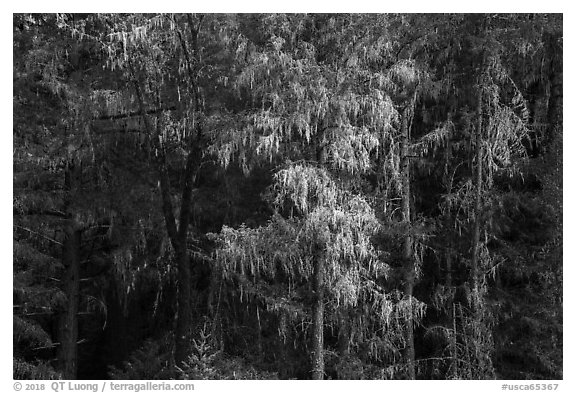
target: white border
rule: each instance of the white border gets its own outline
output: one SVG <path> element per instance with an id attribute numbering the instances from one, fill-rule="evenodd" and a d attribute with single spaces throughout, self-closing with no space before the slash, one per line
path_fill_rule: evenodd
<path id="1" fill-rule="evenodd" d="M 576 146 L 576 132 L 572 116 L 574 84 L 574 78 L 571 72 L 574 68 L 574 14 L 568 11 L 567 1 L 512 1 L 484 0 L 473 3 L 465 0 L 455 1 L 357 1 L 316 2 L 312 0 L 268 1 L 224 1 L 214 0 L 203 2 L 152 2 L 148 4 L 105 0 L 83 3 L 79 1 L 53 2 L 33 0 L 18 3 L 6 1 L 0 6 L 4 12 L 0 13 L 2 30 L 1 39 L 3 53 L 12 55 L 12 12 L 53 12 L 57 11 L 78 12 L 82 11 L 99 12 L 169 11 L 226 12 L 414 12 L 423 13 L 448 12 L 564 12 L 564 18 L 564 160 L 564 201 L 575 200 L 574 179 L 569 175 L 576 174 L 575 155 L 570 148 Z M 0 130 L 0 145 L 2 149 L 0 156 L 0 184 L 7 190 L 0 194 L 3 220 L 0 227 L 1 263 L 1 282 L 0 311 L 4 317 L 4 322 L 0 324 L 2 345 L 0 357 L 0 386 L 3 391 L 13 391 L 12 370 L 12 325 L 11 321 L 12 307 L 12 196 L 7 189 L 12 190 L 12 115 L 12 93 L 11 64 L 5 60 L 2 64 L 3 93 L 1 105 L 5 127 Z M 347 381 L 197 381 L 196 391 L 214 390 L 268 392 L 272 389 L 279 392 L 298 390 L 312 391 L 321 388 L 340 391 L 359 389 L 377 392 L 415 391 L 470 392 L 491 392 L 502 391 L 501 387 L 506 381 Z M 564 203 L 564 303 L 564 381 L 558 381 L 560 385 L 558 391 L 576 391 L 576 375 L 574 371 L 574 309 L 574 272 L 576 261 L 573 245 L 575 207 L 570 203 Z M 530 381 L 507 381 L 512 384 L 528 384 Z"/>

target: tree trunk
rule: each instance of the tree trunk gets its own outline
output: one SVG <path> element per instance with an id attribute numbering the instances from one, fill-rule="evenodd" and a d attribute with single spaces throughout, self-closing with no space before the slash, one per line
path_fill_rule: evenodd
<path id="1" fill-rule="evenodd" d="M 79 306 L 79 252 L 81 232 L 71 227 L 67 232 L 64 240 L 63 249 L 63 263 L 65 267 L 65 271 L 63 280 L 66 299 L 65 309 L 61 316 L 59 332 L 60 338 L 60 345 L 58 355 L 60 366 L 64 379 L 76 379 L 77 373 L 77 352 L 78 330 L 78 321 L 77 317 Z"/>
<path id="2" fill-rule="evenodd" d="M 443 182 L 446 188 L 446 192 L 451 195 L 452 191 L 452 176 L 450 172 L 450 164 L 452 161 L 452 140 L 447 140 L 446 153 L 444 167 L 444 171 Z M 452 271 L 453 239 L 450 233 L 447 239 L 447 247 L 445 248 L 446 258 L 446 273 L 445 286 L 449 289 L 452 285 Z M 451 228 L 454 221 L 453 218 L 451 209 L 448 207 L 446 218 L 447 227 Z M 452 117 L 450 109 L 449 109 L 448 118 L 450 121 Z"/>
<path id="3" fill-rule="evenodd" d="M 278 376 L 280 380 L 285 380 L 290 378 L 291 371 L 285 366 L 288 364 L 289 360 L 288 344 L 292 339 L 290 335 L 291 331 L 288 328 L 288 316 L 285 312 L 281 312 L 278 323 L 279 327 L 280 334 L 278 338 L 278 357 L 276 361 L 276 367 L 278 370 Z"/>
<path id="4" fill-rule="evenodd" d="M 63 289 L 66 299 L 64 309 L 60 316 L 59 325 L 59 337 L 60 345 L 58 349 L 57 354 L 60 369 L 65 379 L 76 379 L 77 375 L 77 364 L 78 318 L 80 287 L 80 257 L 81 231 L 75 221 L 75 218 L 72 212 L 68 211 L 73 198 L 72 194 L 75 189 L 79 174 L 79 168 L 72 163 L 69 163 L 65 173 L 65 188 L 67 192 L 65 207 L 67 211 L 68 221 L 65 231 L 65 237 L 63 242 L 62 261 L 65 269 L 63 279 Z"/>
<path id="5" fill-rule="evenodd" d="M 313 342 L 312 375 L 312 379 L 317 380 L 322 380 L 324 376 L 323 338 L 324 316 L 324 257 L 321 255 L 316 258 L 314 269 L 313 288 L 314 293 L 313 314 Z"/>
<path id="6" fill-rule="evenodd" d="M 196 136 L 189 146 L 184 176 L 184 185 L 181 196 L 179 224 L 177 234 L 172 236 L 173 242 L 180 246 L 177 252 L 178 276 L 178 315 L 175 334 L 176 338 L 175 361 L 177 366 L 186 360 L 190 353 L 191 330 L 191 290 L 191 262 L 187 250 L 187 240 L 192 211 L 192 191 L 196 178 L 196 172 L 200 164 L 202 153 L 200 148 L 202 137 L 202 125 L 195 119 Z M 192 21 L 191 16 L 187 14 L 192 41 L 192 54 L 189 53 L 188 46 L 183 37 L 182 31 L 177 31 L 178 38 L 182 47 L 191 85 L 191 94 L 193 98 L 192 110 L 198 114 L 202 109 L 197 70 L 193 64 L 200 65 L 200 54 L 198 44 L 198 35 L 203 16 L 200 15 L 197 25 Z M 170 193 L 169 183 L 165 180 L 165 206 L 164 211 L 170 210 L 170 214 L 166 216 L 167 221 L 173 220 L 172 209 L 169 203 Z M 171 227 L 175 229 L 175 224 L 170 223 Z"/>
<path id="7" fill-rule="evenodd" d="M 551 149 L 556 137 L 562 136 L 563 113 L 563 67 L 562 50 L 561 37 L 555 36 L 550 36 L 548 45 L 551 61 L 549 75 L 550 91 L 550 95 L 548 103 L 548 111 L 547 115 L 548 125 L 547 149 Z"/>
<path id="8" fill-rule="evenodd" d="M 191 266 L 187 248 L 187 240 L 192 208 L 192 191 L 196 178 L 195 174 L 201 158 L 201 150 L 199 146 L 201 142 L 201 127 L 198 122 L 196 126 L 197 136 L 191 144 L 185 167 L 184 182 L 180 202 L 179 226 L 176 222 L 172 200 L 172 190 L 169 179 L 168 166 L 165 153 L 162 146 L 157 146 L 161 153 L 158 167 L 162 200 L 162 207 L 167 231 L 173 248 L 175 252 L 175 261 L 178 271 L 177 315 L 175 333 L 175 361 L 178 366 L 186 360 L 190 352 L 191 300 Z M 140 85 L 135 81 L 135 88 L 146 131 L 150 135 L 158 134 L 153 132 L 153 128 L 146 115 L 144 99 Z M 132 74 L 136 75 L 133 69 Z"/>
<path id="9" fill-rule="evenodd" d="M 410 162 L 409 153 L 410 131 L 409 120 L 411 107 L 403 110 L 402 121 L 401 167 L 402 209 L 402 215 L 406 230 L 406 235 L 403 242 L 403 253 L 405 273 L 405 279 L 404 294 L 406 298 L 411 304 L 415 280 L 414 262 L 413 253 L 413 241 L 411 231 L 411 206 L 410 201 L 411 197 L 410 182 Z M 406 341 L 405 358 L 408 368 L 408 377 L 412 380 L 416 379 L 415 366 L 415 354 L 414 343 L 413 320 L 411 311 L 408 317 L 406 329 Z"/>
<path id="10" fill-rule="evenodd" d="M 341 357 L 344 357 L 350 354 L 350 350 L 351 335 L 350 316 L 348 310 L 346 310 L 343 314 L 340 319 L 340 324 L 338 332 L 338 350 Z"/>
<path id="11" fill-rule="evenodd" d="M 483 168 L 482 147 L 482 95 L 480 94 L 478 98 L 477 109 L 477 124 L 475 132 L 475 151 L 476 161 L 475 184 L 475 196 L 473 216 L 472 244 L 471 267 L 472 295 L 471 307 L 473 312 L 477 311 L 480 303 L 479 284 L 479 258 L 480 236 L 480 223 L 482 191 L 482 166 Z"/>
<path id="12" fill-rule="evenodd" d="M 179 247 L 176 254 L 178 271 L 178 292 L 177 307 L 178 313 L 176 321 L 175 340 L 175 361 L 177 365 L 181 365 L 186 360 L 190 353 L 190 336 L 191 314 L 190 302 L 191 284 L 190 262 L 185 243 Z"/>
<path id="13" fill-rule="evenodd" d="M 200 165 L 201 153 L 199 148 L 201 131 L 198 129 L 198 136 L 188 154 L 184 176 L 184 186 L 182 192 L 180 210 L 180 221 L 178 229 L 176 245 L 178 245 L 177 254 L 178 276 L 178 316 L 176 328 L 176 342 L 175 360 L 178 365 L 189 357 L 190 348 L 191 308 L 191 263 L 187 248 L 188 231 L 191 219 L 192 209 L 192 190 L 196 179 L 195 172 Z"/>
<path id="14" fill-rule="evenodd" d="M 545 159 L 549 168 L 547 177 L 553 180 L 547 184 L 545 191 L 548 195 L 547 199 L 554 209 L 556 228 L 561 243 L 563 229 L 562 220 L 562 213 L 563 207 L 562 200 L 563 178 L 562 174 L 563 162 L 563 82 L 562 36 L 551 35 L 549 38 L 549 51 L 551 59 L 549 78 L 550 88 L 550 95 L 548 100 L 547 123 L 548 121 L 547 134 L 548 133 Z"/>

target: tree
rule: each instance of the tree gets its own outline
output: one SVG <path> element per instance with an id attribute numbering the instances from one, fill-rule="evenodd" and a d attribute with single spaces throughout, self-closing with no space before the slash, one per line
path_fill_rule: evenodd
<path id="1" fill-rule="evenodd" d="M 368 269 L 365 275 L 359 273 L 367 250 L 356 255 L 349 250 L 359 247 L 364 250 L 369 235 L 356 220 L 354 208 L 347 207 L 352 190 L 362 188 L 362 179 L 355 180 L 353 175 L 366 173 L 377 148 L 393 135 L 393 123 L 398 115 L 388 94 L 395 86 L 391 77 L 403 78 L 409 70 L 401 64 L 389 73 L 378 71 L 387 59 L 387 43 L 379 33 L 387 28 L 385 17 L 378 16 L 357 20 L 349 16 L 312 18 L 305 16 L 267 16 L 263 24 L 269 37 L 268 43 L 259 44 L 248 41 L 242 47 L 246 52 L 247 63 L 235 82 L 240 94 L 249 94 L 260 108 L 249 111 L 246 125 L 233 133 L 226 134 L 218 149 L 223 164 L 229 163 L 231 154 L 237 154 L 241 163 L 249 169 L 246 157 L 251 148 L 269 160 L 285 159 L 284 169 L 276 174 L 274 209 L 288 215 L 290 225 L 305 227 L 304 249 L 313 256 L 308 277 L 304 275 L 298 279 L 312 286 L 312 377 L 319 380 L 324 376 L 323 333 L 326 319 L 338 319 L 334 315 L 346 316 L 346 309 L 356 304 L 358 296 L 368 302 L 376 302 L 384 307 L 376 319 L 385 325 L 392 308 L 397 312 L 404 307 L 402 319 L 421 315 L 422 307 L 409 296 L 392 307 L 391 298 L 376 281 L 382 274 Z M 221 241 L 226 245 L 220 259 L 222 264 L 251 263 L 264 263 L 258 253 L 265 255 L 269 252 L 251 244 L 260 233 L 241 228 L 237 231 L 223 230 Z M 342 300 L 341 287 L 332 288 L 340 282 L 347 282 L 345 290 L 356 287 L 370 289 L 367 294 L 353 296 L 348 300 Z M 282 263 L 297 263 L 303 256 L 288 254 Z M 345 40 L 353 37 L 360 26 L 364 35 L 359 42 Z M 334 314 L 328 317 L 323 303 L 335 301 L 330 308 Z M 332 273 L 351 263 L 352 274 L 344 270 L 338 275 Z M 285 239 L 286 234 L 270 232 L 266 237 Z M 339 217 L 341 211 L 349 212 L 351 222 Z M 271 232 L 277 219 L 261 230 Z M 340 249 L 339 241 L 345 241 L 350 249 Z M 365 206 L 362 216 L 373 213 Z M 297 278 L 288 274 L 288 281 Z M 324 22 L 327 28 L 317 28 Z M 359 201 L 366 202 L 359 194 Z M 243 251 L 242 243 L 249 250 Z"/>
<path id="2" fill-rule="evenodd" d="M 561 378 L 562 332 L 562 27 L 560 15 L 537 14 L 417 15 L 389 14 L 231 15 L 165 14 L 14 15 L 14 378 L 249 378 L 414 379 Z"/>
<path id="3" fill-rule="evenodd" d="M 166 230 L 174 254 L 174 258 L 178 271 L 178 310 L 175 334 L 175 360 L 178 365 L 186 360 L 190 351 L 191 331 L 191 295 L 195 281 L 191 269 L 203 256 L 201 251 L 190 251 L 189 243 L 198 241 L 198 228 L 190 228 L 195 207 L 194 192 L 199 186 L 202 167 L 206 162 L 207 133 L 205 128 L 221 115 L 212 113 L 219 100 L 210 98 L 207 92 L 215 88 L 214 83 L 222 85 L 227 70 L 222 68 L 216 61 L 226 61 L 226 39 L 217 35 L 226 33 L 226 18 L 185 15 L 159 15 L 155 16 L 133 15 L 126 18 L 115 15 L 106 17 L 107 22 L 112 26 L 108 43 L 102 38 L 96 37 L 109 55 L 108 63 L 112 71 L 119 70 L 122 77 L 134 88 L 120 92 L 107 103 L 110 110 L 99 119 L 110 120 L 128 119 L 133 122 L 141 121 L 144 131 L 145 147 L 156 169 Z M 176 207 L 172 201 L 175 193 L 179 193 L 179 202 Z M 219 22 L 224 22 L 224 28 L 216 32 Z M 178 179 L 174 186 L 174 176 Z"/>
<path id="4" fill-rule="evenodd" d="M 18 244 L 19 254 L 28 263 L 42 255 L 52 264 L 54 256 L 60 260 L 61 266 L 53 266 L 47 280 L 63 267 L 58 292 L 59 300 L 43 307 L 46 313 L 60 312 L 60 321 L 58 351 L 59 369 L 65 378 L 75 378 L 77 369 L 78 314 L 80 303 L 80 253 L 82 232 L 89 230 L 97 220 L 95 213 L 82 204 L 80 195 L 86 190 L 82 186 L 82 161 L 89 160 L 90 150 L 82 145 L 88 138 L 86 130 L 83 86 L 74 80 L 74 71 L 79 67 L 78 63 L 64 58 L 65 46 L 69 41 L 59 35 L 54 16 L 40 17 L 26 15 L 15 15 L 14 22 L 18 35 L 18 44 L 27 49 L 22 56 L 16 55 L 15 128 L 15 239 Z M 59 249 L 34 241 L 30 244 L 31 237 L 40 237 L 56 245 Z M 41 108 L 31 120 L 28 116 L 28 112 L 35 103 Z M 24 295 L 21 315 L 31 315 L 27 310 L 27 300 Z M 43 197 L 37 198 L 36 186 L 46 191 Z M 76 56 L 80 47 L 74 47 Z"/>
<path id="5" fill-rule="evenodd" d="M 113 273 L 124 270 L 118 265 L 130 262 L 116 256 L 133 249 L 145 226 L 131 225 L 138 208 L 145 210 L 142 196 L 135 195 L 142 189 L 132 181 L 113 179 L 120 173 L 117 160 L 119 135 L 102 130 L 92 122 L 99 109 L 100 100 L 107 92 L 101 68 L 95 66 L 103 61 L 99 46 L 89 40 L 78 40 L 68 32 L 74 26 L 81 25 L 85 30 L 102 28 L 90 17 L 49 15 L 45 16 L 15 15 L 14 20 L 19 47 L 15 47 L 15 79 L 14 138 L 15 142 L 14 211 L 16 252 L 14 262 L 25 266 L 16 268 L 15 285 L 23 284 L 15 301 L 23 316 L 32 316 L 32 320 L 42 319 L 43 328 L 49 332 L 53 319 L 58 319 L 56 334 L 32 350 L 56 350 L 57 368 L 66 379 L 78 376 L 78 342 L 89 342 L 95 332 L 78 329 L 81 315 L 97 315 L 96 320 L 102 320 L 99 330 L 105 325 L 106 307 L 101 288 L 94 288 L 93 282 L 108 274 L 116 281 Z M 46 295 L 36 300 L 27 296 L 29 280 L 19 281 L 18 275 L 27 274 L 27 264 L 44 280 Z M 124 244 L 118 247 L 119 237 Z M 140 216 L 135 221 L 144 222 Z"/>

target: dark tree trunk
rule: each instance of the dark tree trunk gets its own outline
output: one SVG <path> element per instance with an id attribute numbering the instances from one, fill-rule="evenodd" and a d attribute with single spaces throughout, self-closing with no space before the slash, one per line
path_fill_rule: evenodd
<path id="1" fill-rule="evenodd" d="M 318 380 L 322 380 L 324 376 L 323 338 L 324 316 L 324 262 L 324 257 L 321 255 L 316 258 L 314 269 L 313 288 L 314 294 L 313 313 L 312 317 L 313 327 L 313 347 L 312 368 L 312 379 Z"/>
<path id="2" fill-rule="evenodd" d="M 60 316 L 59 325 L 59 337 L 60 345 L 57 352 L 59 367 L 65 379 L 76 379 L 78 366 L 77 362 L 78 356 L 77 346 L 78 336 L 78 318 L 80 287 L 80 257 L 81 231 L 75 220 L 74 214 L 70 208 L 80 173 L 79 167 L 70 162 L 65 173 L 65 188 L 67 193 L 65 207 L 68 222 L 65 231 L 62 253 L 62 262 L 65 269 L 62 281 L 63 289 L 66 299 L 63 311 Z"/>
<path id="3" fill-rule="evenodd" d="M 279 317 L 279 322 L 278 320 L 280 336 L 278 338 L 278 357 L 276 360 L 277 364 L 276 367 L 278 370 L 278 376 L 280 380 L 285 380 L 290 378 L 291 370 L 285 365 L 289 364 L 289 359 L 288 344 L 291 340 L 290 334 L 291 332 L 287 325 L 288 317 L 286 313 L 282 312 Z"/>
<path id="4" fill-rule="evenodd" d="M 177 252 L 178 280 L 178 299 L 177 303 L 178 313 L 176 321 L 175 342 L 175 359 L 177 366 L 186 360 L 189 355 L 190 345 L 190 339 L 191 311 L 190 303 L 191 283 L 190 263 L 188 254 L 186 248 L 181 246 Z"/>
<path id="5" fill-rule="evenodd" d="M 196 178 L 196 171 L 200 164 L 201 154 L 199 147 L 201 134 L 198 128 L 198 138 L 193 142 L 195 146 L 191 147 L 187 159 L 184 177 L 184 185 L 181 198 L 180 219 L 177 236 L 177 243 L 178 287 L 178 316 L 176 328 L 176 343 L 175 360 L 178 365 L 187 359 L 190 351 L 191 307 L 191 263 L 187 248 L 188 231 L 191 219 L 192 209 L 192 191 Z"/>
<path id="6" fill-rule="evenodd" d="M 550 93 L 548 104 L 548 127 L 547 148 L 550 149 L 555 140 L 562 133 L 563 115 L 563 67 L 562 50 L 561 37 L 555 36 L 550 36 L 548 46 L 551 60 L 549 73 Z"/>
<path id="7" fill-rule="evenodd" d="M 349 314 L 346 310 L 340 320 L 340 324 L 338 332 L 338 350 L 341 357 L 344 357 L 350 354 L 351 331 L 350 318 Z"/>
<path id="8" fill-rule="evenodd" d="M 563 178 L 562 174 L 563 162 L 563 60 L 562 38 L 561 35 L 551 35 L 549 38 L 549 50 L 551 61 L 549 73 L 550 95 L 548 99 L 547 118 L 548 126 L 546 130 L 548 136 L 546 149 L 545 160 L 550 168 L 550 172 L 549 176 L 554 179 L 551 183 L 555 186 L 547 186 L 549 199 L 554 209 L 555 214 L 556 230 L 561 240 L 562 236 L 562 200 Z"/>
<path id="9" fill-rule="evenodd" d="M 412 300 L 415 278 L 413 248 L 413 242 L 411 230 L 411 211 L 410 166 L 409 150 L 410 136 L 410 113 L 414 108 L 407 108 L 403 111 L 402 118 L 402 130 L 401 161 L 402 217 L 405 224 L 406 235 L 403 242 L 403 252 L 405 275 L 404 295 L 411 303 Z M 406 342 L 405 357 L 408 368 L 408 377 L 413 380 L 416 378 L 415 367 L 415 355 L 414 342 L 413 319 L 411 312 L 408 317 L 406 329 Z"/>
<path id="10" fill-rule="evenodd" d="M 472 236 L 471 269 L 472 295 L 471 307 L 474 313 L 478 310 L 480 301 L 479 296 L 479 258 L 480 236 L 480 219 L 482 204 L 482 169 L 483 165 L 482 150 L 482 129 L 483 123 L 482 119 L 483 115 L 482 108 L 482 95 L 480 94 L 478 98 L 477 109 L 477 123 L 475 133 L 475 145 L 476 168 L 474 181 L 475 185 L 475 189 Z"/>
<path id="11" fill-rule="evenodd" d="M 177 225 L 172 202 L 172 188 L 169 180 L 168 165 L 162 145 L 156 148 L 162 152 L 158 165 L 160 184 L 160 190 L 162 198 L 162 207 L 167 231 L 173 248 L 175 252 L 175 261 L 178 271 L 177 314 L 175 332 L 175 361 L 178 366 L 186 360 L 190 353 L 191 303 L 191 263 L 187 248 L 187 240 L 192 211 L 192 192 L 196 178 L 196 174 L 202 155 L 200 146 L 202 135 L 200 123 L 196 123 L 197 137 L 190 141 L 189 150 L 184 175 L 184 184 L 181 195 L 179 225 Z M 140 85 L 135 81 L 135 87 L 140 108 L 140 112 L 143 118 L 145 127 L 149 135 L 159 134 L 157 129 L 155 133 L 146 115 L 144 99 Z M 198 92 L 195 92 L 195 101 L 199 101 Z M 197 102 L 194 109 L 199 110 Z M 133 69 L 133 75 L 136 75 Z"/>
<path id="12" fill-rule="evenodd" d="M 450 164 L 452 161 L 452 144 L 451 140 L 447 141 L 443 180 L 447 194 L 452 194 L 452 175 L 450 171 Z M 445 248 L 446 258 L 446 273 L 445 286 L 448 288 L 452 286 L 452 273 L 453 265 L 452 261 L 453 253 L 453 239 L 451 233 L 447 238 L 447 247 Z M 451 209 L 449 207 L 446 216 L 446 222 L 449 229 L 454 222 Z M 451 119 L 451 109 L 448 115 L 448 119 Z"/>
<path id="13" fill-rule="evenodd" d="M 58 356 L 60 367 L 64 379 L 76 379 L 77 371 L 77 360 L 78 320 L 77 316 L 79 307 L 79 252 L 81 236 L 81 232 L 72 226 L 66 231 L 66 235 L 63 246 L 63 262 L 65 269 L 63 281 L 66 298 L 65 308 L 60 319 L 59 334 L 60 347 L 59 345 Z"/>
<path id="14" fill-rule="evenodd" d="M 450 341 L 450 351 L 452 358 L 451 366 L 453 370 L 453 375 L 457 376 L 459 375 L 458 366 L 457 341 L 456 343 L 457 331 L 454 298 L 451 298 L 449 304 L 444 305 L 446 310 L 452 310 L 448 312 L 448 328 L 451 328 L 453 332 Z M 453 258 L 455 254 L 453 236 L 450 232 L 446 240 L 447 246 L 445 249 L 446 257 L 446 269 L 445 286 L 449 291 L 453 285 Z M 448 194 L 452 194 L 452 174 L 450 173 L 449 166 L 452 160 L 452 146 L 451 141 L 448 141 L 447 145 L 445 165 L 444 182 L 446 186 L 446 190 Z M 449 207 L 446 216 L 446 222 L 448 227 L 451 228 L 455 223 L 452 213 Z"/>
<path id="15" fill-rule="evenodd" d="M 176 364 L 180 364 L 187 359 L 190 353 L 191 338 L 190 333 L 192 316 L 191 311 L 191 263 L 187 248 L 188 231 L 191 219 L 192 205 L 192 190 L 196 180 L 196 173 L 200 165 L 202 154 L 200 146 L 202 141 L 202 129 L 200 121 L 195 123 L 196 137 L 190 142 L 184 177 L 184 185 L 181 198 L 179 227 L 177 233 L 172 236 L 172 244 L 178 244 L 177 254 L 178 274 L 178 315 L 175 334 L 176 338 L 175 360 Z M 191 84 L 191 95 L 193 99 L 192 109 L 197 113 L 202 111 L 201 97 L 198 82 L 197 67 L 201 61 L 198 43 L 198 35 L 203 16 L 199 16 L 197 24 L 192 20 L 191 16 L 187 15 L 192 41 L 191 48 L 193 53 L 189 53 L 188 46 L 181 31 L 177 31 L 178 38 L 182 47 Z M 164 182 L 166 186 L 164 201 L 169 201 L 169 189 L 168 182 Z M 173 214 L 168 214 L 167 220 L 173 219 Z M 164 202 L 171 212 L 171 204 Z M 174 233 L 175 224 L 170 223 Z M 168 210 L 165 205 L 164 212 Z"/>
<path id="16" fill-rule="evenodd" d="M 445 286 L 448 288 L 452 287 L 452 269 L 453 271 L 452 262 L 452 248 L 450 242 L 447 248 L 446 249 L 446 273 Z"/>
<path id="17" fill-rule="evenodd" d="M 312 379 L 317 380 L 322 380 L 324 376 L 323 330 L 324 326 L 324 296 L 325 266 L 324 253 L 319 250 L 315 255 L 312 287 L 313 291 L 312 324 L 313 329 L 312 336 Z M 320 165 L 324 165 L 326 161 L 326 147 L 322 143 L 317 150 L 317 160 Z"/>

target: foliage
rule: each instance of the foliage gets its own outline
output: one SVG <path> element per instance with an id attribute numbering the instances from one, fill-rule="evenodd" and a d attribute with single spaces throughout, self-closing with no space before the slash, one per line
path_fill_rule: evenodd
<path id="1" fill-rule="evenodd" d="M 139 349 L 130 354 L 129 359 L 119 368 L 112 366 L 108 374 L 111 379 L 130 380 L 134 379 L 137 380 L 171 379 L 173 372 L 170 367 L 170 343 L 171 339 L 168 335 L 158 340 L 149 340 Z"/>
<path id="2" fill-rule="evenodd" d="M 247 365 L 244 359 L 227 356 L 219 350 L 215 350 L 213 345 L 213 340 L 208 332 L 207 325 L 205 324 L 200 333 L 199 339 L 194 339 L 192 353 L 187 362 L 184 362 L 183 366 L 178 368 L 179 379 L 208 380 L 214 379 L 223 380 L 238 380 L 247 379 L 251 380 L 270 379 L 277 379 L 275 373 L 265 372 L 256 370 L 253 366 Z"/>
<path id="3" fill-rule="evenodd" d="M 48 380 L 59 379 L 61 378 L 60 374 L 55 371 L 51 366 L 43 362 L 29 363 L 18 358 L 13 358 L 13 379 L 18 380 L 34 380 L 38 379 L 43 380 Z"/>
<path id="4" fill-rule="evenodd" d="M 322 378 L 394 379 L 410 377 L 413 364 L 418 378 L 451 379 L 525 378 L 562 378 L 562 16 L 547 14 L 263 14 L 14 14 L 14 58 L 13 337 L 15 378 L 59 378 L 62 367 L 60 320 L 71 310 L 72 287 L 78 287 L 78 376 L 127 379 L 245 379 L 308 378 L 322 356 Z M 69 233 L 80 233 L 75 256 L 79 275 L 70 275 Z M 406 355 L 414 345 L 414 362 Z"/>

